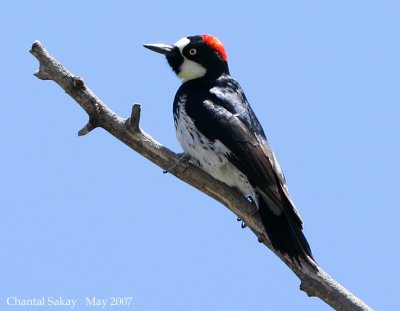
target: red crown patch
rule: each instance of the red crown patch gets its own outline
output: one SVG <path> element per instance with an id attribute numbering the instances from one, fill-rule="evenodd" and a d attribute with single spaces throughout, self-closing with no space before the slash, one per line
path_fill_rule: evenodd
<path id="1" fill-rule="evenodd" d="M 204 42 L 219 54 L 223 60 L 227 62 L 227 57 L 225 49 L 223 43 L 217 38 L 211 35 L 205 34 L 201 36 L 203 41 Z"/>

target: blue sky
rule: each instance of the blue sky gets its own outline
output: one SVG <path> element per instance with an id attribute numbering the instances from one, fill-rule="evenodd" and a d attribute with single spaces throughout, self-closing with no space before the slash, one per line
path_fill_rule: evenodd
<path id="1" fill-rule="evenodd" d="M 33 75 L 39 64 L 27 51 L 36 38 L 72 72 L 84 78 L 88 86 L 119 115 L 129 116 L 132 102 L 142 103 L 142 127 L 160 142 L 177 152 L 181 151 L 175 136 L 172 118 L 172 100 L 180 83 L 162 57 L 143 48 L 141 44 L 157 42 L 173 43 L 183 36 L 207 33 L 217 35 L 225 44 L 232 74 L 240 82 L 261 122 L 285 172 L 290 190 L 305 222 L 305 231 L 318 263 L 336 279 L 377 310 L 398 309 L 399 250 L 398 243 L 400 165 L 399 118 L 400 47 L 398 37 L 400 26 L 400 4 L 395 1 L 262 1 L 257 2 L 119 1 L 112 2 L 5 1 L 0 5 L 2 117 L 0 128 L 1 153 L 0 240 L 2 255 L 0 270 L 0 309 L 5 310 L 38 310 L 7 306 L 6 298 L 62 297 L 78 299 L 76 310 L 86 310 L 85 297 L 107 298 L 133 296 L 132 306 L 107 310 L 331 310 L 324 303 L 298 290 L 299 281 L 271 252 L 258 243 L 249 230 L 242 230 L 234 215 L 221 205 L 168 174 L 132 151 L 100 128 L 81 138 L 76 133 L 88 121 L 85 112 L 53 82 L 37 80 Z M 48 306 L 39 310 L 65 310 Z"/>

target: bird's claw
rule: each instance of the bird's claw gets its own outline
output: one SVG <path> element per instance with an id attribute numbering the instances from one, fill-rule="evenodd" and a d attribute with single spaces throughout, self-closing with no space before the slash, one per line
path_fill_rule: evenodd
<path id="1" fill-rule="evenodd" d="M 249 196 L 246 196 L 246 198 L 251 204 L 256 205 L 256 203 L 252 196 L 251 195 L 247 195 Z"/>
<path id="2" fill-rule="evenodd" d="M 179 153 L 178 155 L 179 159 L 173 164 L 169 167 L 167 169 L 163 170 L 163 174 L 167 174 L 168 173 L 172 170 L 179 164 L 184 160 L 187 159 L 191 159 L 190 155 L 186 153 Z"/>
<path id="3" fill-rule="evenodd" d="M 258 212 L 258 208 L 256 203 L 252 196 L 248 195 L 247 197 L 246 195 L 246 198 L 251 204 L 255 206 L 256 209 L 253 215 L 251 216 L 253 216 Z M 243 221 L 242 220 L 242 219 L 238 217 L 237 220 L 237 221 L 241 221 L 242 222 L 241 224 L 241 228 L 243 229 L 247 227 L 247 224 Z"/>
<path id="4" fill-rule="evenodd" d="M 247 197 L 246 195 L 246 198 L 251 204 L 255 206 L 256 209 L 255 210 L 254 214 L 251 215 L 254 216 L 258 211 L 258 207 L 255 201 L 252 196 L 248 195 Z M 247 227 L 247 224 L 243 221 L 242 220 L 239 216 L 237 219 L 237 221 L 241 221 L 242 222 L 241 224 L 241 228 L 243 229 Z"/>
<path id="5" fill-rule="evenodd" d="M 252 196 L 248 195 L 247 197 L 246 195 L 246 199 L 255 207 L 255 212 L 251 215 L 254 216 L 259 210 L 259 209 L 257 205 L 255 200 L 254 200 Z"/>
<path id="6" fill-rule="evenodd" d="M 241 222 L 239 221 L 243 222 L 241 224 L 241 228 L 243 229 L 247 227 L 246 223 L 243 221 L 242 220 L 242 219 L 238 217 L 237 220 L 237 221 Z"/>

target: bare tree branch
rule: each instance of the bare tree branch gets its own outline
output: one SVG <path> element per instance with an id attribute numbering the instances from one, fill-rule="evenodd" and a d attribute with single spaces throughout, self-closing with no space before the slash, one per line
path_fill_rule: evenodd
<path id="1" fill-rule="evenodd" d="M 264 229 L 259 216 L 255 211 L 253 205 L 237 191 L 216 180 L 183 157 L 181 157 L 159 143 L 139 127 L 140 115 L 140 108 L 138 104 L 133 105 L 131 117 L 126 120 L 118 116 L 99 99 L 85 84 L 83 79 L 74 75 L 66 69 L 54 58 L 48 52 L 39 41 L 35 41 L 30 51 L 38 60 L 40 64 L 39 70 L 33 75 L 43 80 L 53 80 L 83 108 L 89 116 L 89 121 L 78 133 L 79 137 L 85 135 L 100 126 L 128 146 L 160 167 L 223 204 L 241 219 L 255 234 L 260 241 L 277 255 L 299 278 L 301 282 L 300 289 L 304 291 L 310 296 L 318 297 L 337 310 L 372 310 L 370 307 L 333 279 L 319 267 L 316 271 L 304 263 L 301 268 L 283 255 L 273 249 Z"/>

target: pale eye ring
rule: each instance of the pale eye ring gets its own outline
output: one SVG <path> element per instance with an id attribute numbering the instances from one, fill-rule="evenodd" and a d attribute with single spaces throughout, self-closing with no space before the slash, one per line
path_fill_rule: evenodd
<path id="1" fill-rule="evenodd" d="M 192 56 L 197 54 L 197 50 L 194 48 L 193 48 L 189 50 L 189 54 L 192 55 Z"/>

